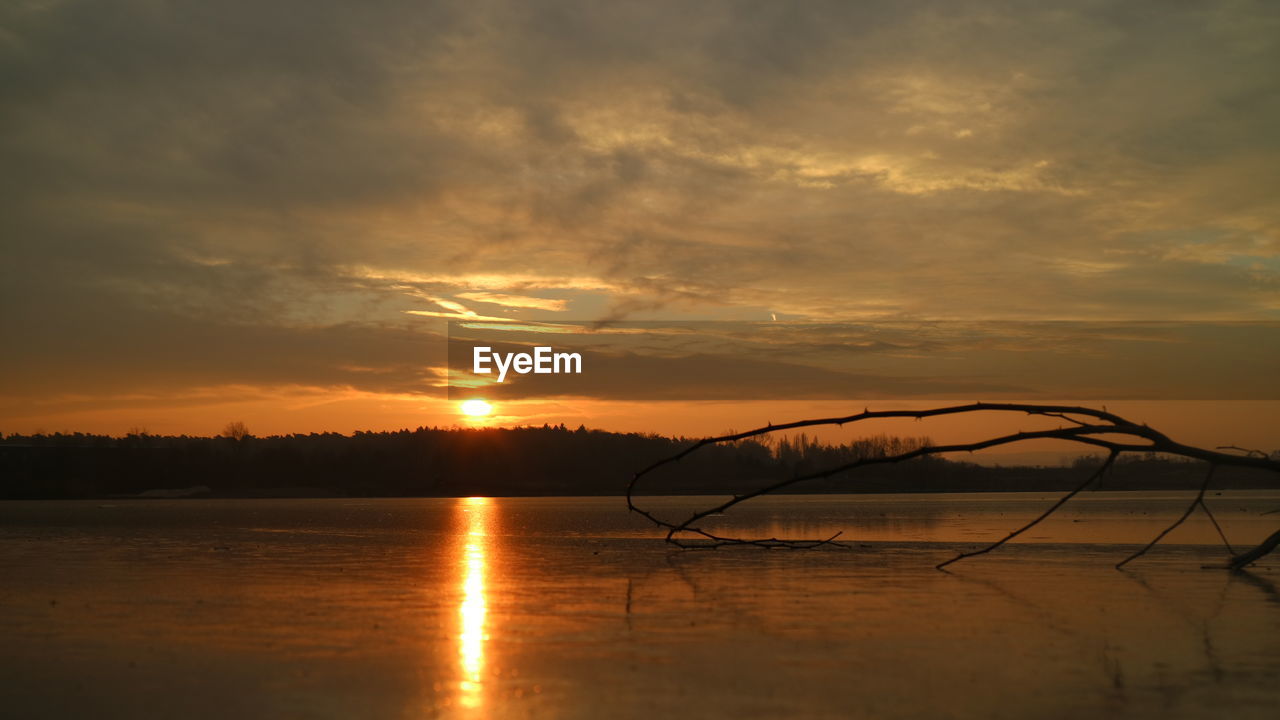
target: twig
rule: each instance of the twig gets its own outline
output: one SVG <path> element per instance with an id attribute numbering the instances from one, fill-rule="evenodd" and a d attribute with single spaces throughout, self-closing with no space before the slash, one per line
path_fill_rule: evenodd
<path id="1" fill-rule="evenodd" d="M 955 557 L 936 565 L 935 569 L 942 570 L 947 566 L 962 559 L 988 553 L 998 548 L 1019 535 L 1033 527 L 1050 516 L 1063 505 L 1098 479 L 1110 468 L 1119 453 L 1113 450 L 1107 457 L 1103 464 L 1082 483 L 1061 498 L 1053 505 L 1036 518 L 1019 528 L 1011 532 L 1005 537 L 981 549 L 959 554 Z"/>
<path id="2" fill-rule="evenodd" d="M 1224 446 L 1217 446 L 1217 450 L 1233 450 L 1245 453 L 1246 456 L 1266 458 L 1268 457 L 1267 453 L 1261 450 L 1245 448 L 1233 445 L 1228 445 Z"/>
<path id="3" fill-rule="evenodd" d="M 1215 517 L 1205 502 L 1203 496 L 1198 499 L 1198 506 L 1202 509 L 1213 525 L 1219 536 L 1223 542 L 1228 554 L 1234 555 L 1236 553 L 1227 539 L 1225 534 Z"/>
<path id="4" fill-rule="evenodd" d="M 1202 505 L 1204 495 L 1217 467 L 1215 464 L 1211 464 L 1196 497 L 1177 520 L 1167 527 L 1144 547 L 1115 565 L 1116 569 L 1120 569 L 1130 562 L 1144 555 L 1170 532 L 1182 524 L 1194 511 L 1197 507 Z"/>

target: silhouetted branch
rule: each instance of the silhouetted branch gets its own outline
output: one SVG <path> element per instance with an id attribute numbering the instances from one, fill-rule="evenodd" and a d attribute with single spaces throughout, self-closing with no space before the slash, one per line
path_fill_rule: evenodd
<path id="1" fill-rule="evenodd" d="M 1280 543 L 1280 531 L 1279 529 L 1260 544 L 1250 550 L 1235 556 L 1228 562 L 1227 568 L 1234 570 L 1240 570 L 1269 553 L 1275 550 Z"/>
<path id="2" fill-rule="evenodd" d="M 1115 565 L 1118 570 L 1131 561 L 1145 554 L 1170 532 L 1182 524 L 1192 513 L 1195 509 L 1203 504 L 1203 498 L 1217 466 L 1211 463 L 1196 497 L 1187 507 L 1180 517 L 1162 531 L 1144 547 Z"/>
<path id="3" fill-rule="evenodd" d="M 1198 501 L 1200 507 L 1209 519 L 1213 525 L 1224 545 L 1228 553 L 1234 555 L 1235 551 L 1226 537 L 1225 533 L 1212 512 L 1205 502 L 1202 495 Z"/>
<path id="4" fill-rule="evenodd" d="M 949 453 L 970 452 L 1037 439 L 1058 439 L 1108 450 L 1107 459 L 1086 480 L 1029 523 L 983 549 L 966 553 L 936 566 L 941 569 L 961 559 L 990 552 L 1044 520 L 1095 481 L 1125 452 L 1162 453 L 1204 461 L 1211 465 L 1198 494 L 1181 518 L 1163 531 L 1144 548 L 1118 564 L 1119 568 L 1144 554 L 1200 506 L 1209 517 L 1229 550 L 1225 534 L 1202 498 L 1217 466 L 1247 467 L 1280 471 L 1280 462 L 1255 452 L 1227 453 L 1182 444 L 1145 425 L 1134 423 L 1104 409 L 1074 406 L 1009 403 L 976 403 L 923 410 L 865 411 L 847 416 L 805 420 L 706 438 L 635 473 L 627 487 L 627 508 L 667 530 L 665 541 L 682 548 L 748 545 L 771 548 L 810 548 L 838 544 L 833 537 L 822 540 L 758 540 L 729 537 L 710 532 L 698 524 L 707 517 L 722 514 L 742 502 L 789 487 L 870 466 L 898 463 L 918 458 Z M 1039 431 L 1024 431 L 968 443 L 922 446 L 898 453 L 862 458 L 828 469 L 794 476 L 733 497 L 715 506 L 695 512 L 682 521 L 667 520 L 635 504 L 635 491 L 641 479 L 663 466 L 674 463 L 707 446 L 734 442 L 775 432 L 822 426 L 845 426 L 869 420 L 900 418 L 920 419 L 976 412 L 1004 412 L 1064 420 L 1072 425 Z M 1265 543 L 1236 559 L 1258 552 L 1246 564 L 1272 551 L 1278 541 L 1273 535 L 1269 549 Z M 1221 449 L 1243 450 L 1229 446 Z"/>
<path id="5" fill-rule="evenodd" d="M 1117 452 L 1112 452 L 1107 457 L 1103 464 L 1081 484 L 1065 495 L 1038 517 L 1019 528 L 1011 532 L 1004 538 L 982 549 L 965 553 L 961 553 L 952 559 L 936 565 L 935 568 L 941 570 L 953 563 L 962 559 L 991 552 L 1047 518 L 1069 500 L 1100 478 L 1112 465 L 1118 454 Z"/>
<path id="6" fill-rule="evenodd" d="M 1247 456 L 1266 458 L 1268 456 L 1266 452 L 1256 449 L 1245 448 L 1233 445 L 1229 445 L 1225 446 L 1217 446 L 1217 450 L 1232 450 L 1244 453 Z"/>

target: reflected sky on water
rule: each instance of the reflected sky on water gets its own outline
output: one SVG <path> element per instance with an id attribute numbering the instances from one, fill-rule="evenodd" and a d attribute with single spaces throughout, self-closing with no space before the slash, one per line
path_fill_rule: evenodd
<path id="1" fill-rule="evenodd" d="M 505 717 L 800 716 L 998 717 L 1118 715 L 1175 719 L 1229 711 L 1232 717 L 1271 717 L 1280 698 L 1280 571 L 1275 560 L 1239 576 L 1199 568 L 1224 556 L 1207 521 L 1195 517 L 1128 573 L 1110 566 L 1177 512 L 1186 499 L 1176 495 L 1095 494 L 1024 543 L 937 573 L 931 566 L 957 548 L 997 537 L 1044 507 L 1045 495 L 770 499 L 722 521 L 758 535 L 811 536 L 842 528 L 855 545 L 850 551 L 670 551 L 615 498 L 48 502 L 0 504 L 0 633 L 7 649 L 0 661 L 0 705 L 20 717 Z M 1275 525 L 1280 496 L 1254 493 L 1211 498 L 1232 542 L 1250 543 Z M 659 508 L 688 512 L 690 499 L 653 499 Z"/>

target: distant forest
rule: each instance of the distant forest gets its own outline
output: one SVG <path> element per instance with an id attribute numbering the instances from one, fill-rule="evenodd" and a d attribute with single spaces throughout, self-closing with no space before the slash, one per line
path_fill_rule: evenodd
<path id="1" fill-rule="evenodd" d="M 159 436 L 140 433 L 119 437 L 79 434 L 10 435 L 0 439 L 0 499 L 29 499 L 202 496 L 207 497 L 537 496 L 622 494 L 632 473 L 693 443 L 693 439 L 550 426 L 482 429 L 436 428 L 382 432 L 333 433 L 255 437 L 235 422 L 219 437 Z M 927 442 L 924 438 L 868 437 L 841 444 L 825 444 L 800 435 L 764 443 L 753 440 L 708 447 L 663 470 L 639 490 L 646 494 L 732 494 L 783 478 L 868 457 L 898 453 Z M 793 492 L 933 492 L 1066 490 L 1078 483 L 1101 459 L 1084 456 L 1068 467 L 989 467 L 934 456 L 891 465 L 875 466 L 795 487 Z M 1203 477 L 1203 468 L 1195 463 L 1137 454 L 1122 461 L 1097 487 L 1108 490 L 1196 489 Z M 1215 489 L 1280 488 L 1274 473 L 1223 468 L 1215 478 Z"/>

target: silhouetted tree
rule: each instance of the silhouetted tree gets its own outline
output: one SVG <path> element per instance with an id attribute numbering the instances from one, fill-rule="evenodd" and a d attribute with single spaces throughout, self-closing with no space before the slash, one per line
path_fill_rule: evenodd
<path id="1" fill-rule="evenodd" d="M 221 434 L 222 436 L 239 442 L 251 436 L 245 423 L 241 421 L 233 421 L 226 425 Z"/>

